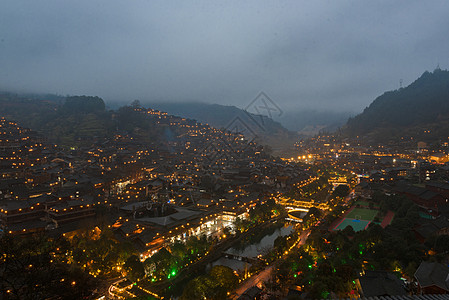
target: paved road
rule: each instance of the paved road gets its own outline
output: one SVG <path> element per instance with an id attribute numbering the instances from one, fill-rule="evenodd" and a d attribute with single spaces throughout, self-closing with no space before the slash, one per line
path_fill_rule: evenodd
<path id="1" fill-rule="evenodd" d="M 270 279 L 273 268 L 276 263 L 275 261 L 274 263 L 266 268 L 258 274 L 253 276 L 249 279 L 241 284 L 233 294 L 233 299 L 237 299 L 239 297 L 248 289 L 254 286 L 259 286 L 269 279 Z M 301 233 L 300 238 L 300 242 L 296 246 L 296 248 L 304 245 L 307 239 L 311 232 L 311 230 L 306 230 Z M 343 204 L 347 204 L 352 197 L 351 195 L 354 191 L 354 189 L 350 191 L 347 197 L 345 197 Z"/>
<path id="2" fill-rule="evenodd" d="M 121 278 L 116 279 L 118 278 L 113 279 L 113 281 L 110 285 L 108 289 L 108 295 L 104 295 L 108 297 L 105 298 L 117 299 L 117 298 L 113 292 L 113 287 L 114 285 L 119 283 L 127 279 L 125 278 L 127 277 L 119 277 Z"/>
<path id="3" fill-rule="evenodd" d="M 267 267 L 262 271 L 256 275 L 253 276 L 240 285 L 234 293 L 233 299 L 237 299 L 238 298 L 248 289 L 254 286 L 262 287 L 261 286 L 262 284 L 270 279 L 273 268 L 276 263 L 276 262 L 271 265 Z M 300 241 L 297 245 L 296 247 L 298 247 L 304 244 L 308 237 L 310 233 L 309 229 L 308 231 L 303 231 L 300 235 Z"/>
<path id="4" fill-rule="evenodd" d="M 273 267 L 273 265 L 271 265 L 266 268 L 258 274 L 253 276 L 247 280 L 241 285 L 239 286 L 235 292 L 233 299 L 237 299 L 238 298 L 248 289 L 254 286 L 262 287 L 261 286 L 261 284 L 269 279 L 271 275 Z"/>
<path id="5" fill-rule="evenodd" d="M 300 236 L 301 239 L 299 243 L 298 242 L 298 246 L 303 245 L 304 245 L 307 239 L 310 234 L 311 231 L 309 230 L 305 230 L 307 231 L 303 231 Z"/>

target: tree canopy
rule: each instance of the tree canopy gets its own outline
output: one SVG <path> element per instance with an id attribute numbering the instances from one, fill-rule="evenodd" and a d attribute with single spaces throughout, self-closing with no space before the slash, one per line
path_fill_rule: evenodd
<path id="1" fill-rule="evenodd" d="M 421 77 L 407 87 L 392 91 L 387 92 L 377 98 L 360 114 L 355 117 L 348 120 L 346 129 L 344 129 L 344 133 L 351 136 L 369 136 L 378 140 L 393 139 L 409 135 L 425 140 L 447 135 L 449 131 L 449 103 L 447 100 L 449 97 L 449 71 L 437 69 L 433 72 L 424 72 Z"/>

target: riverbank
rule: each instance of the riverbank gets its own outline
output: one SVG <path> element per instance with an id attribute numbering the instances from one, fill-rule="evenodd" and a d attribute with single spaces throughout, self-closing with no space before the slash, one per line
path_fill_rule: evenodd
<path id="1" fill-rule="evenodd" d="M 206 267 L 208 265 L 222 257 L 224 251 L 232 247 L 237 243 L 242 243 L 246 240 L 248 241 L 253 239 L 248 238 L 252 236 L 260 235 L 260 232 L 264 232 L 278 222 L 283 222 L 283 217 L 278 216 L 256 226 L 250 228 L 244 232 L 235 234 L 228 237 L 223 241 L 215 245 L 209 250 L 207 254 L 197 261 L 191 264 L 187 267 L 180 270 L 176 276 L 159 283 L 154 283 L 147 279 L 141 280 L 138 285 L 150 291 L 159 291 L 159 295 L 164 296 L 164 298 L 168 298 L 172 296 L 181 296 L 184 286 L 192 279 L 205 273 Z"/>

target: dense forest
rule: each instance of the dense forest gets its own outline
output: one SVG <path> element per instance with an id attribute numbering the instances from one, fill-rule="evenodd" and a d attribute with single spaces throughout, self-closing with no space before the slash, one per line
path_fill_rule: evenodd
<path id="1" fill-rule="evenodd" d="M 208 124 L 216 128 L 223 129 L 227 129 L 232 131 L 239 130 L 249 139 L 253 139 L 260 144 L 265 145 L 269 145 L 273 150 L 286 149 L 292 147 L 294 143 L 298 139 L 298 135 L 282 126 L 279 122 L 275 121 L 267 115 L 257 115 L 234 106 L 228 106 L 216 104 L 211 104 L 196 102 L 186 102 L 184 103 L 149 103 L 150 106 L 160 110 L 165 111 L 171 114 L 197 120 L 202 123 Z M 282 111 L 273 111 L 271 117 L 275 118 L 279 114 L 283 115 Z M 267 113 L 261 109 L 261 114 Z"/>
<path id="2" fill-rule="evenodd" d="M 373 140 L 385 142 L 392 141 L 396 141 L 402 138 L 408 138 L 412 137 L 419 140 L 430 141 L 449 136 L 449 72 L 438 68 L 432 72 L 425 71 L 421 77 L 407 87 L 385 93 L 372 102 L 363 112 L 355 117 L 348 120 L 347 125 L 343 130 L 344 134 L 351 136 L 364 136 Z"/>
<path id="3" fill-rule="evenodd" d="M 0 92 L 0 115 L 10 120 L 18 122 L 22 126 L 30 128 L 42 134 L 52 142 L 65 147 L 72 147 L 89 146 L 94 142 L 103 141 L 118 133 L 138 135 L 144 137 L 144 142 L 149 140 L 156 141 L 160 135 L 160 128 L 156 127 L 154 121 L 137 112 L 130 106 L 124 106 L 116 111 L 107 110 L 103 99 L 93 96 L 69 96 L 65 97 L 52 95 L 37 95 L 21 96 L 14 94 Z"/>
<path id="4" fill-rule="evenodd" d="M 140 138 L 142 142 L 153 142 L 168 137 L 164 132 L 168 130 L 157 126 L 155 119 L 135 111 L 134 107 L 142 105 L 136 100 L 131 104 L 120 107 L 115 110 L 108 110 L 103 99 L 95 96 L 69 96 L 45 95 L 20 95 L 0 91 L 0 115 L 10 120 L 16 121 L 22 126 L 30 128 L 41 133 L 51 141 L 61 146 L 70 147 L 88 146 L 95 142 L 106 140 L 116 134 L 131 134 Z M 207 104 L 177 103 L 173 104 L 160 105 L 155 107 L 172 115 L 178 115 L 185 118 L 194 119 L 220 129 L 227 130 L 244 134 L 248 140 L 253 140 L 274 150 L 292 147 L 298 136 L 287 130 L 280 124 L 265 116 L 254 115 L 232 106 L 213 105 Z"/>

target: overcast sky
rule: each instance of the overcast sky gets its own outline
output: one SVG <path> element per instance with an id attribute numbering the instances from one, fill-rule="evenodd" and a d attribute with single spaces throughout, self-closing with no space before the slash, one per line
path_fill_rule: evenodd
<path id="1" fill-rule="evenodd" d="M 63 95 L 97 95 L 108 101 L 130 102 L 135 99 L 145 101 L 198 101 L 234 105 L 243 108 L 261 91 L 265 92 L 284 110 L 307 107 L 329 109 L 360 111 L 384 91 L 398 89 L 401 78 L 406 87 L 426 70 L 433 71 L 439 63 L 442 70 L 449 67 L 449 1 L 228 1 L 167 1 L 143 0 L 123 1 L 107 0 L 47 1 L 1 0 L 0 5 L 0 90 L 55 93 Z"/>

